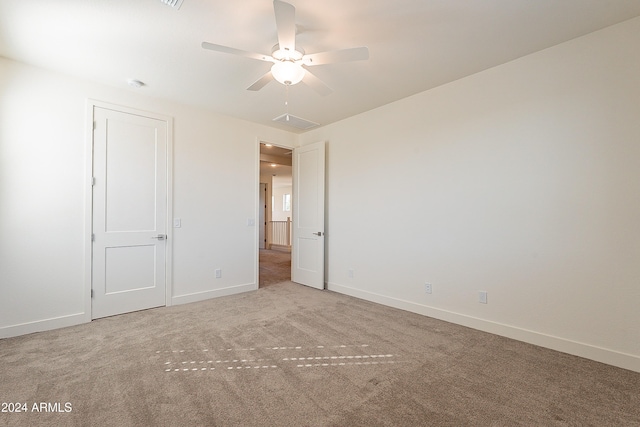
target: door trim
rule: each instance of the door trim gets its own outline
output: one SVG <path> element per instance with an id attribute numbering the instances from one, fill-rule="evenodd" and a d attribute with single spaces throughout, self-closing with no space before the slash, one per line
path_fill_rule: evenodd
<path id="1" fill-rule="evenodd" d="M 93 213 L 93 143 L 94 109 L 97 107 L 151 118 L 166 122 L 167 126 L 167 154 L 166 158 L 167 174 L 167 219 L 166 230 L 167 234 L 165 274 L 166 274 L 165 306 L 172 306 L 172 259 L 173 237 L 173 196 L 173 118 L 170 116 L 105 102 L 93 99 L 87 99 L 85 113 L 85 200 L 84 251 L 84 321 L 88 322 L 92 320 L 92 308 L 91 300 L 93 247 L 92 243 Z"/>
<path id="2" fill-rule="evenodd" d="M 262 143 L 293 150 L 297 148 L 292 145 L 279 142 L 273 142 L 271 138 L 267 138 L 257 137 L 255 144 L 255 171 L 256 175 L 255 180 L 255 209 L 254 214 L 257 222 L 259 217 L 260 203 L 259 199 L 260 195 L 260 180 L 261 176 L 260 159 L 260 144 Z M 259 241 L 260 237 L 258 227 L 256 227 L 255 234 L 255 286 L 254 290 L 259 290 L 259 265 L 260 245 Z M 268 207 L 271 203 L 271 198 L 273 190 L 271 183 L 267 183 L 267 192 L 266 197 L 269 201 L 267 203 Z M 265 220 L 269 222 L 272 218 L 270 209 L 267 209 Z M 268 236 L 269 231 L 265 229 L 265 236 Z M 293 204 L 295 204 L 295 200 L 293 200 Z"/>

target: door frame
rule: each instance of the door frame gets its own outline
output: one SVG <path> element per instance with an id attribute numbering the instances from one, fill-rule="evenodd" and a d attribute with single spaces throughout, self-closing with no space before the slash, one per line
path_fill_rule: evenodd
<path id="1" fill-rule="evenodd" d="M 260 194 L 260 143 L 270 144 L 279 147 L 293 150 L 298 147 L 273 142 L 268 138 L 263 138 L 257 137 L 255 145 L 255 168 L 256 172 L 255 187 L 255 218 L 259 218 L 259 214 L 260 204 L 259 200 Z M 259 289 L 259 232 L 256 226 L 255 235 L 255 290 Z M 323 281 L 324 289 L 327 289 L 327 246 L 325 240 L 324 251 L 324 277 Z M 326 182 L 325 185 L 325 199 L 324 230 L 326 230 L 327 219 L 326 208 Z M 292 210 L 296 208 L 297 198 L 293 197 L 292 204 Z M 271 197 L 270 184 L 267 184 L 267 197 Z M 292 185 L 295 189 L 296 181 L 292 170 Z M 292 245 L 291 252 L 293 255 L 295 241 L 292 238 Z M 325 166 L 325 181 L 326 179 L 326 164 Z M 326 141 L 322 140 L 325 144 L 326 151 Z M 267 213 L 270 217 L 270 212 Z"/>
<path id="2" fill-rule="evenodd" d="M 255 217 L 257 222 L 259 218 L 259 212 L 261 208 L 259 199 L 260 197 L 260 180 L 261 176 L 260 159 L 260 144 L 271 144 L 274 146 L 293 150 L 295 147 L 285 144 L 274 142 L 269 138 L 265 138 L 257 137 L 255 145 L 255 169 L 256 173 L 255 182 Z M 255 290 L 259 290 L 259 279 L 260 235 L 258 228 L 256 226 L 255 235 Z M 269 223 L 272 219 L 270 206 L 271 208 L 272 187 L 272 183 L 267 183 L 267 190 L 266 194 L 267 202 L 267 211 L 264 219 Z M 268 242 L 270 232 L 269 227 L 265 227 L 265 235 Z M 265 246 L 265 248 L 270 249 Z"/>
<path id="3" fill-rule="evenodd" d="M 84 320 L 89 323 L 92 319 L 92 302 L 91 304 L 93 246 L 92 242 L 93 222 L 93 164 L 94 154 L 93 145 L 94 111 L 95 107 L 156 119 L 167 123 L 167 153 L 166 157 L 167 183 L 167 222 L 166 226 L 167 240 L 165 247 L 166 253 L 165 271 L 166 279 L 165 306 L 172 306 L 172 259 L 173 237 L 173 125 L 173 118 L 170 116 L 92 99 L 87 99 L 85 111 L 85 195 L 84 260 Z"/>
<path id="4" fill-rule="evenodd" d="M 269 184 L 265 183 L 259 182 L 259 197 L 262 197 L 264 192 L 264 209 L 262 204 L 259 199 L 258 220 L 258 249 L 271 249 L 267 247 L 268 235 L 268 229 L 267 224 L 271 218 L 268 214 L 268 207 L 271 205 L 270 200 L 267 200 L 267 194 L 269 191 Z M 263 232 L 261 234 L 260 229 L 262 227 Z M 261 189 L 264 184 L 264 191 Z"/>

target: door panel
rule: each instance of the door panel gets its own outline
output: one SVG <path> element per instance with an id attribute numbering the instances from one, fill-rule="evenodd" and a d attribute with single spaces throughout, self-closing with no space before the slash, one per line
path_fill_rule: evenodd
<path id="1" fill-rule="evenodd" d="M 298 198 L 298 219 L 300 227 L 306 229 L 316 229 L 319 225 L 319 218 L 324 212 L 319 212 L 319 203 L 323 201 L 323 195 L 319 194 L 319 188 L 318 177 L 319 169 L 318 160 L 319 154 L 318 149 L 314 149 L 307 151 L 303 151 L 297 154 L 298 166 L 298 190 L 296 195 Z M 324 228 L 324 223 L 320 225 Z"/>
<path id="2" fill-rule="evenodd" d="M 292 272 L 292 281 L 320 289 L 324 289 L 324 198 L 325 146 L 324 141 L 299 148 L 294 149 L 293 170 L 294 201 L 293 220 Z"/>
<path id="3" fill-rule="evenodd" d="M 99 107 L 94 108 L 95 129 L 94 134 L 93 243 L 92 282 L 92 319 L 165 305 L 166 296 L 167 170 L 167 121 Z"/>
<path id="4" fill-rule="evenodd" d="M 155 185 L 156 179 L 161 178 L 156 176 L 155 164 L 158 150 L 158 142 L 155 134 L 156 128 L 140 122 L 136 118 L 135 122 L 121 119 L 117 120 L 111 119 L 106 123 L 108 127 L 106 161 L 106 228 L 108 232 L 122 231 L 155 230 L 157 217 L 156 212 L 156 196 Z"/>
<path id="5" fill-rule="evenodd" d="M 157 258 L 156 250 L 155 246 L 132 246 L 130 247 L 123 246 L 119 247 L 105 247 L 105 294 L 107 295 L 135 290 L 146 289 L 155 287 L 156 283 L 155 278 L 155 262 Z"/>
<path id="6" fill-rule="evenodd" d="M 317 262 L 316 255 L 319 249 L 319 239 L 315 238 L 310 238 L 300 237 L 297 241 L 299 247 L 297 251 L 298 267 L 299 269 L 311 272 L 315 271 L 317 267 Z"/>

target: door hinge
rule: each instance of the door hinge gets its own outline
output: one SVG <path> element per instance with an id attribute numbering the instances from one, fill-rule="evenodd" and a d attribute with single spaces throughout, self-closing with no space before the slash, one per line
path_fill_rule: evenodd
<path id="1" fill-rule="evenodd" d="M 94 242 L 95 240 L 95 235 L 93 232 L 91 236 L 91 241 Z"/>
<path id="2" fill-rule="evenodd" d="M 91 289 L 90 294 L 91 294 L 91 298 L 95 297 L 94 296 L 94 291 L 95 290 Z"/>
<path id="3" fill-rule="evenodd" d="M 96 130 L 97 126 L 97 122 L 95 121 L 93 121 L 93 130 Z"/>
<path id="4" fill-rule="evenodd" d="M 96 178 L 95 177 L 91 177 L 91 186 L 95 186 L 96 182 Z"/>

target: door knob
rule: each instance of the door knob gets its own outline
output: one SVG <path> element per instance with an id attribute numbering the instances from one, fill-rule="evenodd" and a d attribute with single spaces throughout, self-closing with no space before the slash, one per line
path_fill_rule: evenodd
<path id="1" fill-rule="evenodd" d="M 151 237 L 153 239 L 164 240 L 168 237 L 164 234 L 158 234 L 157 236 Z"/>
<path id="2" fill-rule="evenodd" d="M 315 234 L 313 235 L 322 236 L 323 234 L 323 232 L 317 232 L 312 234 Z"/>

